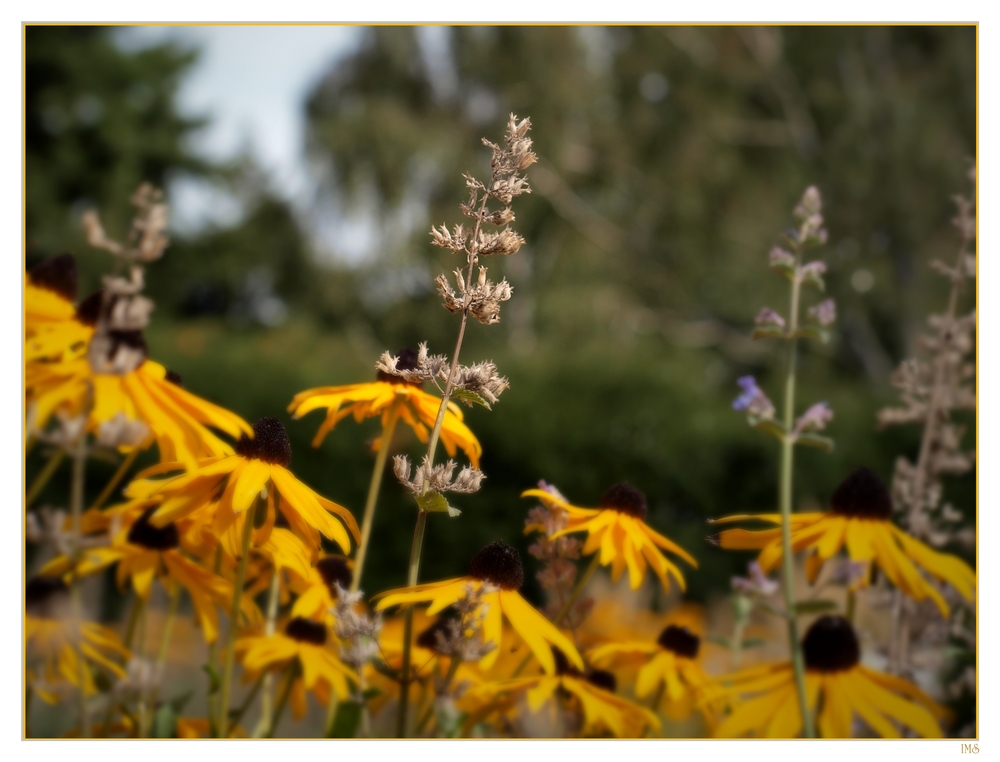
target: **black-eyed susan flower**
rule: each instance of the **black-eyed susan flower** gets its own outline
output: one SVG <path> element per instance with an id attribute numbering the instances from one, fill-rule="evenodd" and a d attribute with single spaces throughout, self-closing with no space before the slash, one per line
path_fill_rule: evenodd
<path id="1" fill-rule="evenodd" d="M 148 359 L 148 348 L 140 331 L 115 331 L 108 334 L 107 362 L 95 369 L 91 355 L 78 355 L 56 362 L 38 362 L 27 365 L 25 381 L 31 428 L 42 429 L 58 410 L 73 416 L 87 413 L 87 430 L 99 436 L 113 427 L 136 421 L 148 428 L 148 436 L 138 438 L 129 445 L 145 447 L 155 441 L 165 462 L 179 461 L 187 468 L 197 467 L 199 458 L 232 454 L 234 448 L 213 433 L 213 428 L 234 438 L 251 433 L 251 427 L 239 416 L 185 390 L 165 367 Z"/>
<path id="2" fill-rule="evenodd" d="M 475 591 L 482 590 L 481 600 L 485 610 L 482 617 L 483 641 L 497 646 L 480 660 L 480 667 L 485 670 L 493 665 L 501 651 L 502 621 L 505 618 L 538 659 L 546 673 L 553 674 L 555 667 L 550 644 L 562 650 L 575 667 L 582 670 L 583 662 L 573 643 L 520 596 L 519 591 L 525 578 L 520 557 L 516 550 L 502 541 L 496 541 L 482 549 L 472 558 L 467 576 L 440 582 L 423 584 L 378 594 L 377 611 L 397 605 L 428 603 L 427 614 L 433 615 L 454 604 L 468 594 L 469 585 Z"/>
<path id="3" fill-rule="evenodd" d="M 114 632 L 93 622 L 81 621 L 77 623 L 70 614 L 68 587 L 58 577 L 38 576 L 29 580 L 25 589 L 25 646 L 27 654 L 28 680 L 36 694 L 47 703 L 54 704 L 60 700 L 56 688 L 65 681 L 89 697 L 97 693 L 93 672 L 94 665 L 103 668 L 119 679 L 126 675 L 116 659 L 127 662 L 129 653 Z"/>
<path id="4" fill-rule="evenodd" d="M 338 586 L 344 590 L 348 590 L 352 579 L 351 562 L 346 557 L 338 555 L 327 555 L 319 560 L 304 576 L 300 575 L 290 583 L 291 588 L 297 595 L 291 612 L 291 616 L 309 619 L 325 620 L 331 610 L 336 606 L 338 595 Z"/>
<path id="5" fill-rule="evenodd" d="M 790 516 L 793 551 L 811 551 L 806 560 L 807 574 L 811 582 L 815 581 L 824 563 L 845 546 L 851 560 L 868 565 L 875 563 L 895 586 L 917 601 L 931 598 L 945 617 L 949 609 L 940 592 L 917 570 L 918 566 L 935 578 L 949 583 L 970 602 L 975 596 L 975 572 L 958 557 L 935 551 L 892 524 L 892 500 L 888 490 L 877 474 L 866 468 L 859 468 L 850 474 L 834 491 L 828 512 L 801 513 Z M 762 549 L 757 562 L 765 573 L 775 568 L 782 558 L 781 514 L 757 515 L 736 515 L 718 519 L 714 523 L 756 520 L 777 524 L 778 528 L 759 531 L 732 529 L 721 532 L 714 540 L 725 549 Z M 865 574 L 862 583 L 871 575 Z"/>
<path id="6" fill-rule="evenodd" d="M 710 680 L 700 663 L 703 647 L 704 627 L 701 617 L 694 615 L 692 609 L 682 607 L 667 617 L 666 624 L 655 641 L 633 640 L 606 643 L 589 651 L 588 658 L 593 665 L 608 668 L 629 665 L 640 665 L 635 682 L 635 696 L 642 700 L 654 693 L 660 696 L 664 713 L 672 719 L 683 720 L 688 717 L 701 695 L 702 689 Z"/>
<path id="7" fill-rule="evenodd" d="M 235 455 L 198 460 L 195 468 L 181 475 L 162 481 L 153 489 L 141 481 L 128 488 L 125 494 L 150 493 L 163 500 L 150 520 L 153 525 L 162 527 L 216 501 L 214 531 L 225 542 L 225 533 L 235 526 L 241 530 L 247 513 L 262 493 L 267 494 L 266 516 L 261 528 L 273 527 L 277 510 L 287 519 L 290 528 L 314 553 L 318 553 L 320 534 L 338 544 L 346 554 L 350 552 L 350 539 L 345 528 L 357 539 L 359 534 L 355 520 L 347 509 L 319 495 L 296 478 L 288 469 L 291 459 L 291 446 L 283 425 L 275 418 L 265 417 L 254 423 L 252 439 L 244 435 L 237 443 Z M 141 474 L 140 478 L 181 469 L 180 462 L 152 467 Z M 229 551 L 237 556 L 241 554 L 238 544 Z"/>
<path id="8" fill-rule="evenodd" d="M 574 532 L 586 531 L 588 535 L 581 553 L 587 555 L 600 552 L 598 559 L 602 566 L 610 565 L 612 581 L 616 582 L 628 567 L 630 587 L 636 590 L 641 584 L 648 566 L 656 573 L 665 591 L 670 589 L 670 577 L 674 578 L 682 591 L 687 587 L 679 568 L 663 555 L 660 549 L 675 553 L 697 569 L 697 561 L 678 545 L 649 527 L 645 522 L 648 512 L 645 495 L 625 484 L 618 484 L 607 490 L 602 496 L 596 509 L 583 508 L 572 505 L 544 490 L 533 489 L 522 492 L 522 497 L 536 497 L 548 504 L 562 508 L 569 515 L 566 527 L 549 538 L 553 539 Z M 524 532 L 537 531 L 542 528 L 534 525 L 527 525 Z"/>
<path id="9" fill-rule="evenodd" d="M 430 429 L 434 426 L 442 399 L 424 391 L 421 384 L 409 382 L 380 370 L 376 382 L 330 387 L 319 387 L 296 394 L 288 409 L 296 420 L 317 409 L 326 409 L 326 417 L 313 440 L 313 446 L 317 448 L 338 422 L 350 415 L 357 421 L 380 415 L 383 428 L 397 417 L 411 427 L 421 442 L 427 442 Z M 474 466 L 478 467 L 482 449 L 476 437 L 464 422 L 463 411 L 453 402 L 448 403 L 439 439 L 450 457 L 454 457 L 457 448 L 461 448 Z M 416 353 L 405 348 L 399 355 L 398 369 L 412 369 L 416 367 Z M 378 438 L 371 447 L 377 450 L 381 442 Z"/>
<path id="10" fill-rule="evenodd" d="M 642 737 L 648 729 L 659 729 L 659 719 L 647 709 L 616 695 L 616 679 L 612 673 L 597 669 L 584 672 L 573 667 L 559 650 L 554 650 L 555 674 L 546 674 L 494 682 L 484 682 L 469 691 L 461 703 L 469 713 L 471 722 L 476 722 L 495 712 L 506 714 L 516 711 L 520 698 L 524 697 L 529 712 L 536 713 L 551 701 L 563 701 L 571 711 L 579 717 L 579 734 L 585 736 L 598 736 L 610 733 L 617 737 Z"/>
<path id="11" fill-rule="evenodd" d="M 939 723 L 949 712 L 909 682 L 869 668 L 860 663 L 860 646 L 851 624 L 841 616 L 822 616 L 810 627 L 802 642 L 806 670 L 805 683 L 809 712 L 819 711 L 817 725 L 821 736 L 829 738 L 848 738 L 853 736 L 855 716 L 881 737 L 900 738 L 899 724 L 924 737 L 937 738 L 943 736 Z M 751 735 L 757 737 L 788 738 L 797 736 L 803 727 L 793 667 L 790 661 L 752 667 L 718 679 L 722 694 L 742 698 L 716 728 L 716 737 L 735 737 Z"/>
<path id="12" fill-rule="evenodd" d="M 291 689 L 292 708 L 297 718 L 304 714 L 304 691 L 313 692 L 325 705 L 332 690 L 340 700 L 350 696 L 349 681 L 357 682 L 357 677 L 351 669 L 342 663 L 331 647 L 336 645 L 333 635 L 324 623 L 297 617 L 291 619 L 282 630 L 271 635 L 257 634 L 238 637 L 234 650 L 251 680 L 265 670 L 280 671 L 293 664 L 297 671 Z"/>
<path id="13" fill-rule="evenodd" d="M 75 258 L 68 253 L 44 260 L 26 274 L 24 292 L 25 326 L 25 363 L 40 360 L 58 360 L 64 356 L 83 353 L 93 332 L 93 327 L 79 320 L 75 303 L 78 286 L 78 277 Z"/>
<path id="14" fill-rule="evenodd" d="M 122 516 L 120 529 L 109 546 L 87 549 L 74 567 L 67 557 L 56 558 L 42 569 L 48 575 L 69 573 L 78 576 L 88 576 L 116 564 L 116 578 L 120 588 L 130 582 L 137 596 L 148 601 L 154 579 L 159 579 L 168 589 L 178 584 L 189 592 L 195 614 L 207 642 L 214 642 L 218 634 L 217 606 L 228 606 L 233 597 L 233 585 L 185 556 L 181 548 L 181 532 L 173 522 L 157 528 L 149 520 L 156 509 L 154 505 L 138 513 Z M 261 613 L 249 596 L 243 596 L 240 607 L 250 623 L 260 621 Z"/>

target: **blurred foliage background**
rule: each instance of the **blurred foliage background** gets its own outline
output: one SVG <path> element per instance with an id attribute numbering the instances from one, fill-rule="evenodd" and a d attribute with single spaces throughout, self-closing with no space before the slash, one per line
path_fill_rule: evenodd
<path id="1" fill-rule="evenodd" d="M 649 497 L 650 523 L 692 551 L 701 567 L 689 576 L 688 596 L 699 601 L 723 593 L 751 556 L 717 550 L 704 541 L 710 516 L 775 509 L 777 444 L 750 429 L 732 406 L 738 376 L 752 374 L 778 400 L 783 359 L 777 346 L 748 339 L 754 316 L 764 304 L 784 312 L 787 284 L 768 269 L 766 256 L 807 184 L 821 188 L 831 242 L 819 252 L 831 267 L 826 282 L 840 312 L 831 343 L 806 346 L 800 374 L 800 407 L 825 399 L 835 411 L 833 455 L 806 450 L 797 456 L 796 503 L 801 510 L 824 505 L 839 481 L 856 465 L 869 465 L 889 481 L 896 456 L 917 450 L 917 429 L 876 430 L 875 411 L 895 400 L 889 374 L 913 352 L 928 313 L 943 309 L 948 287 L 926 264 L 954 253 L 951 194 L 969 192 L 967 173 L 976 145 L 976 30 L 972 27 L 616 27 L 450 28 L 446 46 L 427 52 L 411 27 L 365 29 L 362 44 L 327 73 L 305 101 L 309 158 L 317 180 L 310 211 L 351 248 L 351 219 L 364 219 L 375 237 L 365 258 L 319 256 L 297 213 L 248 159 L 219 165 L 192 154 L 187 141 L 203 122 L 179 115 L 175 91 L 198 54 L 169 44 L 125 52 L 104 27 L 28 27 L 26 31 L 26 266 L 67 250 L 79 255 L 86 295 L 109 261 L 84 243 L 79 214 L 95 206 L 112 236 L 124 233 L 131 214 L 127 198 L 143 179 L 167 188 L 178 177 L 200 178 L 228 189 L 244 206 L 240 224 L 175 237 L 164 259 L 148 269 L 148 291 L 158 305 L 148 337 L 153 357 L 181 373 L 188 388 L 245 416 L 278 415 L 289 427 L 297 476 L 360 515 L 374 457 L 365 446 L 378 432 L 377 422 L 342 422 L 318 451 L 308 445 L 322 416 L 292 422 L 284 411 L 293 394 L 309 387 L 372 380 L 378 354 L 427 340 L 434 352 L 451 352 L 458 321 L 439 306 L 431 279 L 456 263 L 427 242 L 429 225 L 462 222 L 463 171 L 486 175 L 489 155 L 479 138 L 500 140 L 508 112 L 531 117 L 539 163 L 527 171 L 534 193 L 515 202 L 516 224 L 528 244 L 504 262 L 488 262 L 515 287 L 498 326 L 470 326 L 462 359 L 495 361 L 512 385 L 492 411 L 469 410 L 466 419 L 482 441 L 486 487 L 476 496 L 457 500 L 461 518 L 432 517 L 427 534 L 423 580 L 462 573 L 474 550 L 501 537 L 524 551 L 522 490 L 545 478 L 579 505 L 594 505 L 608 485 L 626 480 Z M 390 476 L 383 491 L 364 587 L 373 592 L 403 583 L 415 511 Z M 975 475 L 948 483 L 949 499 L 974 522 Z M 96 495 L 115 467 L 99 463 L 88 471 L 88 490 Z M 40 503 L 64 503 L 68 479 L 53 480 Z M 419 454 L 413 434 L 400 430 L 394 449 Z M 42 466 L 42 452 L 31 453 L 28 478 Z"/>

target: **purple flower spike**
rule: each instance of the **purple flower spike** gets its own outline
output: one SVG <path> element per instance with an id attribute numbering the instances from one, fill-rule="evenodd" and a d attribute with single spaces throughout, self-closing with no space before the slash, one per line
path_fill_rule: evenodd
<path id="1" fill-rule="evenodd" d="M 819 402 L 808 408 L 804 414 L 797 419 L 793 433 L 798 434 L 807 431 L 820 431 L 824 429 L 829 421 L 834 417 L 834 413 L 828 406 L 826 402 Z"/>
<path id="2" fill-rule="evenodd" d="M 835 322 L 836 318 L 836 306 L 835 301 L 831 298 L 827 298 L 808 310 L 808 314 L 812 317 L 822 326 L 828 326 Z"/>
<path id="3" fill-rule="evenodd" d="M 775 311 L 768 307 L 763 307 L 757 315 L 755 319 L 755 324 L 760 325 L 773 325 L 783 329 L 785 326 L 785 320 Z"/>
<path id="4" fill-rule="evenodd" d="M 773 404 L 766 395 L 758 386 L 753 376 L 743 376 L 736 381 L 744 392 L 736 398 L 732 404 L 735 410 L 744 410 L 749 414 L 761 418 L 768 418 L 773 417 L 775 410 Z"/>

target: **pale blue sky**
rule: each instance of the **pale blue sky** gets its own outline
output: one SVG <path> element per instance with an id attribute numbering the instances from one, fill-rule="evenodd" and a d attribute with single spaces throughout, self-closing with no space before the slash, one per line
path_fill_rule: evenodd
<path id="1" fill-rule="evenodd" d="M 304 134 L 303 103 L 309 91 L 336 60 L 352 50 L 362 34 L 361 28 L 328 26 L 274 27 L 197 26 L 193 27 L 124 27 L 117 33 L 120 45 L 132 49 L 169 41 L 201 50 L 201 55 L 181 85 L 177 102 L 183 114 L 209 117 L 211 124 L 194 138 L 193 149 L 208 158 L 225 159 L 247 149 L 267 173 L 273 189 L 297 205 L 304 202 L 309 192 L 308 168 L 304 160 Z M 175 221 L 180 229 L 195 229 L 206 223 L 224 224 L 235 221 L 239 211 L 234 202 L 204 188 L 186 184 L 172 189 Z"/>

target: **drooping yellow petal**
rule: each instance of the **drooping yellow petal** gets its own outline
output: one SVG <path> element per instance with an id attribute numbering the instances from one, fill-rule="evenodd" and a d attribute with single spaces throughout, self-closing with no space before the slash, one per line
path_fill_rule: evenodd
<path id="1" fill-rule="evenodd" d="M 492 643 L 496 646 L 485 654 L 479 663 L 480 669 L 484 671 L 489 670 L 495 663 L 500 655 L 502 632 L 502 610 L 499 591 L 483 594 L 482 601 L 485 608 L 482 624 L 483 641 Z"/>
<path id="2" fill-rule="evenodd" d="M 854 679 L 859 683 L 863 683 L 866 696 L 873 706 L 885 714 L 906 725 L 921 735 L 926 738 L 939 738 L 943 736 L 941 730 L 932 714 L 923 706 L 917 703 L 908 701 L 887 690 L 876 682 L 865 678 L 864 673 L 858 672 Z"/>
<path id="3" fill-rule="evenodd" d="M 543 705 L 549 701 L 555 691 L 561 685 L 561 679 L 557 676 L 547 676 L 539 679 L 537 685 L 526 692 L 526 697 L 529 708 L 531 712 L 536 713 Z"/>
<path id="4" fill-rule="evenodd" d="M 238 513 L 245 511 L 258 499 L 262 490 L 270 479 L 271 464 L 255 459 L 249 459 L 243 464 L 238 473 L 234 472 L 231 478 L 227 493 L 231 490 L 231 509 Z"/>
<path id="5" fill-rule="evenodd" d="M 976 574 L 966 563 L 956 556 L 935 551 L 896 527 L 892 527 L 893 536 L 902 546 L 904 551 L 918 564 L 934 577 L 949 583 L 967 600 L 973 600 L 975 595 Z"/>
<path id="6" fill-rule="evenodd" d="M 646 698 L 660 683 L 665 681 L 667 671 L 674 671 L 674 656 L 671 652 L 662 651 L 640 669 L 637 675 L 635 689 L 635 693 L 638 698 Z"/>
<path id="7" fill-rule="evenodd" d="M 547 674 L 554 674 L 555 666 L 552 652 L 547 643 L 551 643 L 562 651 L 570 662 L 578 669 L 584 670 L 584 663 L 574 644 L 553 625 L 525 601 L 517 591 L 500 590 L 498 596 L 503 614 L 533 652 Z"/>

